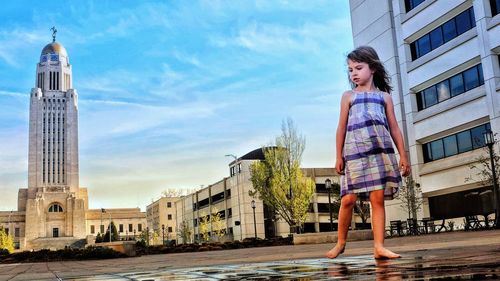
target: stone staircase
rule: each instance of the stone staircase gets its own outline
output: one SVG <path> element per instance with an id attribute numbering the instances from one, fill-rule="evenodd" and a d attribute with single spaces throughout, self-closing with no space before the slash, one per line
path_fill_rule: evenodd
<path id="1" fill-rule="evenodd" d="M 48 249 L 52 250 L 63 249 L 66 247 L 77 248 L 84 248 L 86 243 L 86 239 L 79 239 L 72 237 L 59 237 L 55 238 L 38 238 L 31 241 L 30 242 L 27 248 L 35 250 Z"/>

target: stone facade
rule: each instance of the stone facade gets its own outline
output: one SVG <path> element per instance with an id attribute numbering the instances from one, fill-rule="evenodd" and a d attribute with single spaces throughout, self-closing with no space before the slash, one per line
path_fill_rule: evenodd
<path id="1" fill-rule="evenodd" d="M 177 197 L 163 197 L 153 202 L 147 206 L 146 210 L 147 226 L 148 229 L 154 236 L 159 238 L 151 242 L 155 243 L 162 244 L 161 240 L 164 238 L 165 242 L 171 240 L 176 240 L 178 235 L 177 236 L 176 210 L 175 203 L 181 198 Z"/>
<path id="2" fill-rule="evenodd" d="M 56 41 L 54 35 L 54 41 L 43 48 L 36 70 L 36 87 L 31 90 L 30 99 L 28 176 L 28 188 L 21 188 L 18 193 L 18 211 L 0 212 L 0 225 L 7 229 L 14 238 L 16 248 L 24 250 L 48 248 L 55 249 L 67 246 L 83 246 L 88 235 L 95 235 L 90 229 L 96 222 L 96 213 L 102 210 L 89 210 L 87 189 L 79 186 L 78 137 L 78 95 L 72 84 L 72 69 L 66 49 Z M 145 214 L 138 209 L 110 209 L 107 214 L 112 214 L 117 226 L 123 223 L 137 225 L 146 225 Z M 139 236 L 142 229 L 134 228 Z M 126 237 L 126 233 L 119 233 Z"/>

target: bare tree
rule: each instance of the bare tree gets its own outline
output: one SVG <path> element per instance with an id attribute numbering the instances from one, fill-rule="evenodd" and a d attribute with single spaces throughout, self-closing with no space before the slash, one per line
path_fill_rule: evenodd
<path id="1" fill-rule="evenodd" d="M 420 184 L 416 183 L 411 176 L 407 176 L 405 180 L 405 185 L 401 188 L 396 197 L 398 199 L 401 201 L 400 207 L 408 213 L 408 219 L 417 219 L 417 213 L 422 207 L 423 203 L 422 192 Z"/>
<path id="2" fill-rule="evenodd" d="M 355 208 L 356 214 L 360 217 L 362 221 L 363 227 L 364 228 L 366 227 L 366 223 L 370 217 L 370 205 L 368 201 L 362 200 L 359 196 L 356 201 Z"/>
<path id="3" fill-rule="evenodd" d="M 484 149 L 485 153 L 477 157 L 475 162 L 469 165 L 469 168 L 475 172 L 474 175 L 470 175 L 465 178 L 465 182 L 479 182 L 483 186 L 488 187 L 493 185 L 493 172 L 491 164 L 491 158 L 490 160 L 489 150 L 487 146 L 482 149 Z M 493 149 L 493 159 L 495 167 L 497 178 L 500 174 L 500 156 L 497 154 L 495 149 Z"/>

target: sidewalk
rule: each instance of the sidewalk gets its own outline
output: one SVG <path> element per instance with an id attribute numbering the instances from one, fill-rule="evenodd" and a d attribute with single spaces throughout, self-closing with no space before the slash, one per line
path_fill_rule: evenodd
<path id="1" fill-rule="evenodd" d="M 500 278 L 500 230 L 442 233 L 418 236 L 392 238 L 386 240 L 386 246 L 392 250 L 403 255 L 402 259 L 383 261 L 375 261 L 372 257 L 372 241 L 364 241 L 348 242 L 345 253 L 339 258 L 334 260 L 325 259 L 324 254 L 333 246 L 329 244 L 300 245 L 189 253 L 154 255 L 122 259 L 19 264 L 0 264 L 0 280 L 175 280 L 226 280 L 231 276 L 231 280 L 248 280 L 250 276 L 271 276 L 267 279 L 294 280 L 299 277 L 303 280 L 325 280 L 332 277 L 341 278 L 354 278 L 370 280 L 386 276 L 398 278 L 393 280 L 411 279 L 418 280 L 436 276 L 453 276 L 457 274 L 482 279 Z"/>

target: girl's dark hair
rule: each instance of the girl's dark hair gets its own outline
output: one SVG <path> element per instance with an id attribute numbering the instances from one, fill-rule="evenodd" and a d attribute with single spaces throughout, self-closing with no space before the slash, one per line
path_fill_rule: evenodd
<path id="1" fill-rule="evenodd" d="M 377 53 L 372 47 L 368 46 L 360 46 L 351 52 L 347 55 L 347 59 L 356 62 L 360 62 L 367 63 L 370 69 L 374 71 L 373 77 L 373 81 L 376 87 L 380 90 L 386 92 L 390 94 L 393 88 L 390 84 L 390 79 L 385 68 L 383 64 L 380 60 Z M 356 86 L 351 80 L 351 84 L 353 88 Z"/>

